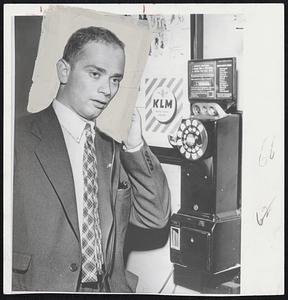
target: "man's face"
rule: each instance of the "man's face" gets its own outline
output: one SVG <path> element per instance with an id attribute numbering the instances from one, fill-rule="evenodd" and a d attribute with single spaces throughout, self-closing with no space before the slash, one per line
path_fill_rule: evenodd
<path id="1" fill-rule="evenodd" d="M 124 73 L 125 57 L 124 51 L 118 45 L 106 44 L 99 42 L 89 42 L 84 46 L 79 55 L 70 65 L 69 76 L 64 88 L 64 95 L 63 104 L 64 104 L 86 119 L 91 120 L 97 118 L 117 93 L 122 78 Z"/>

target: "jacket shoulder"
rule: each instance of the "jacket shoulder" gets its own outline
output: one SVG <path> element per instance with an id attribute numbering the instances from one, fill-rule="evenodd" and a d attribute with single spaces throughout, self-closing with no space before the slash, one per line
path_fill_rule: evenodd
<path id="1" fill-rule="evenodd" d="M 31 129 L 31 125 L 39 118 L 40 113 L 28 113 L 30 114 L 19 117 L 15 119 L 15 132 L 18 131 L 26 131 Z"/>
<path id="2" fill-rule="evenodd" d="M 40 131 L 40 126 L 37 126 L 44 118 L 47 114 L 48 108 L 45 109 L 39 112 L 33 113 L 29 113 L 29 114 L 15 119 L 15 128 L 14 133 L 15 141 L 16 143 L 22 141 L 30 136 L 32 132 L 36 133 L 37 136 L 37 131 Z"/>

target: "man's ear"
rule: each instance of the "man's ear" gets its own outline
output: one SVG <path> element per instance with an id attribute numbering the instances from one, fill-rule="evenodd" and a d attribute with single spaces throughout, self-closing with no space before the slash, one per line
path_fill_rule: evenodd
<path id="1" fill-rule="evenodd" d="M 58 78 L 61 84 L 66 84 L 68 80 L 71 68 L 71 67 L 68 62 L 67 62 L 63 58 L 58 61 L 56 67 L 57 65 L 57 70 Z"/>

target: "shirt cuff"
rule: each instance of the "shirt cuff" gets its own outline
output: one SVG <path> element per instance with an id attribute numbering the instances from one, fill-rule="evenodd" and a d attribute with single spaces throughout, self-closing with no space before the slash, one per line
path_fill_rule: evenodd
<path id="1" fill-rule="evenodd" d="M 127 152 L 131 153 L 136 152 L 140 150 L 144 144 L 144 143 L 142 140 L 141 143 L 135 147 L 133 148 L 127 149 L 127 148 L 123 142 L 123 149 L 126 153 Z"/>

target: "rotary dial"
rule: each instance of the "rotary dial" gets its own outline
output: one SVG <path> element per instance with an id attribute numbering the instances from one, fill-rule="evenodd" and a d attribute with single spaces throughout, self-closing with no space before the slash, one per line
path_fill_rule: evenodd
<path id="1" fill-rule="evenodd" d="M 196 160 L 202 157 L 207 149 L 208 141 L 208 137 L 206 129 L 200 121 L 196 119 L 186 119 L 181 121 L 182 122 L 177 132 L 176 139 L 176 144 L 179 149 L 181 154 L 187 159 L 192 160 Z"/>

